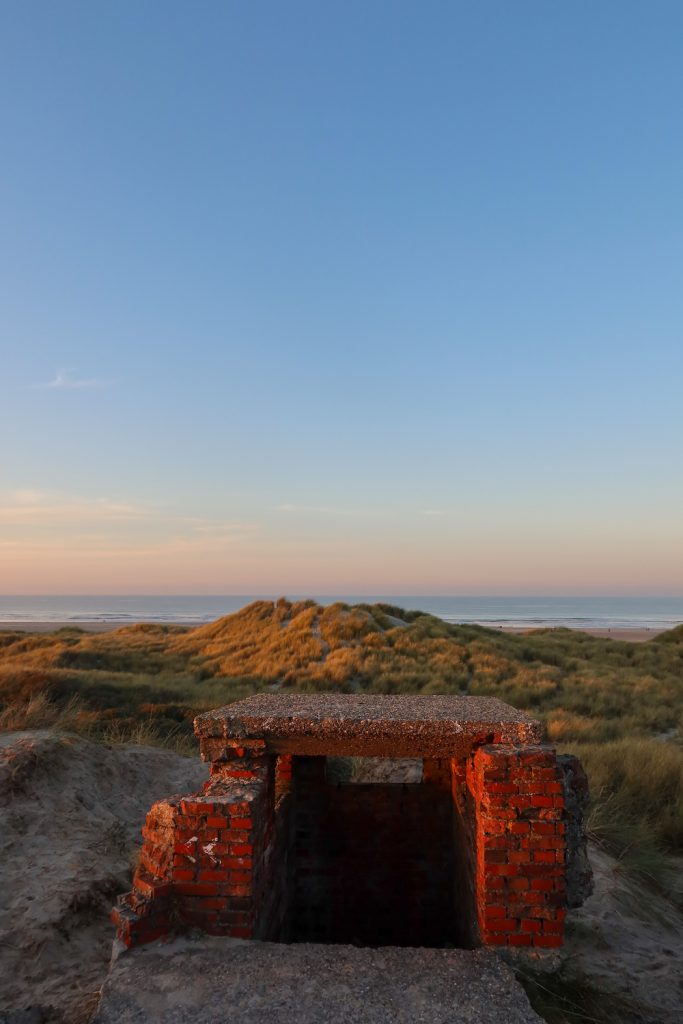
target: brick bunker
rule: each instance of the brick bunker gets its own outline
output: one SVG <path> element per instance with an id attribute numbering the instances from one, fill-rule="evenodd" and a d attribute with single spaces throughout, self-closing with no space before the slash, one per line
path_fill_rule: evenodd
<path id="1" fill-rule="evenodd" d="M 541 724 L 495 698 L 457 696 L 258 695 L 196 717 L 202 759 L 212 764 L 203 792 L 160 800 L 148 813 L 133 891 L 120 898 L 112 914 L 120 941 L 129 948 L 189 926 L 217 935 L 285 942 L 331 942 L 363 945 L 560 947 L 567 907 L 579 904 L 590 888 L 581 815 L 587 792 L 585 776 L 574 757 L 558 757 L 552 747 L 541 744 Z M 337 783 L 327 758 L 355 756 L 422 759 L 422 781 L 402 783 Z"/>

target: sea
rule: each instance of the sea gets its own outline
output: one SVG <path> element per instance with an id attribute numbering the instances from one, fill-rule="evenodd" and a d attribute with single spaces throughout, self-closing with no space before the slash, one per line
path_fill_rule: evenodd
<path id="1" fill-rule="evenodd" d="M 408 595 L 308 595 L 323 604 L 338 602 L 382 602 L 408 609 L 428 612 L 450 623 L 475 623 L 493 627 L 567 627 L 577 629 L 670 629 L 683 622 L 683 597 L 638 596 L 442 596 Z M 236 611 L 255 600 L 274 600 L 281 595 L 169 596 L 141 596 L 52 595 L 48 596 L 0 596 L 0 623 L 128 623 L 145 622 L 198 625 Z M 301 599 L 302 595 L 287 595 L 292 600 Z"/>

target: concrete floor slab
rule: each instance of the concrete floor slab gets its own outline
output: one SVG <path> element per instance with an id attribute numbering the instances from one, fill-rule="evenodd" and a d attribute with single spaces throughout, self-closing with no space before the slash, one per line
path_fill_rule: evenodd
<path id="1" fill-rule="evenodd" d="M 201 936 L 158 942 L 121 955 L 113 965 L 92 1024 L 264 1024 L 441 1024 L 539 1024 L 540 1020 L 508 966 L 491 950 L 473 950 L 382 947 L 378 948 L 305 944 L 287 945 Z"/>

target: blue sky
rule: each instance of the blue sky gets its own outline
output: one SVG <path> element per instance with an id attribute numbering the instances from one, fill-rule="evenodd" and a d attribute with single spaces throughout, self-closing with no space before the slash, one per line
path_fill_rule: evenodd
<path id="1" fill-rule="evenodd" d="M 1 239 L 0 244 L 0 592 L 80 592 L 683 593 L 682 345 L 683 9 L 679 3 L 315 2 L 50 4 L 6 1 L 0 12 Z"/>

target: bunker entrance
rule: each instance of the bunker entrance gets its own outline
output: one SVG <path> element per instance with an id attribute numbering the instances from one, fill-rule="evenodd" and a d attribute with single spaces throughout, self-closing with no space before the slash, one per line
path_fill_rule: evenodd
<path id="1" fill-rule="evenodd" d="M 296 757 L 292 790 L 291 939 L 296 942 L 338 943 L 366 946 L 472 946 L 473 927 L 467 846 L 461 819 L 452 799 L 449 771 L 436 778 L 423 774 L 421 761 L 392 762 L 385 758 L 344 759 L 319 757 Z"/>

